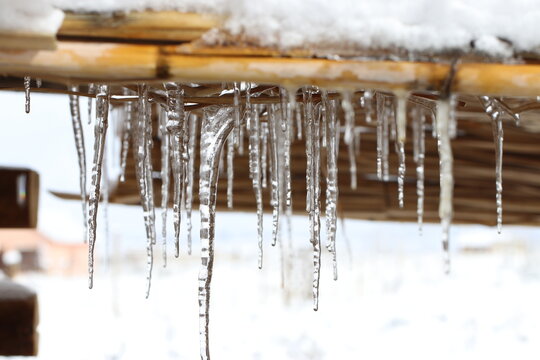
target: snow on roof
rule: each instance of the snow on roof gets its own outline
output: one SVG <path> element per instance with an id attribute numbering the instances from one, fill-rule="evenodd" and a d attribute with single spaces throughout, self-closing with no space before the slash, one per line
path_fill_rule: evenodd
<path id="1" fill-rule="evenodd" d="M 27 34 L 30 33 L 37 33 L 54 35 L 62 23 L 64 16 L 63 12 L 52 5 L 48 0 L 44 1 L 34 0 L 0 0 L 0 32 L 15 32 Z"/>
<path id="2" fill-rule="evenodd" d="M 81 12 L 96 11 L 100 12 L 158 10 L 172 10 L 219 14 L 225 17 L 222 34 L 246 40 L 253 44 L 283 49 L 333 47 L 359 49 L 391 49 L 398 48 L 416 52 L 442 52 L 450 50 L 470 51 L 473 43 L 475 49 L 496 56 L 511 56 L 514 51 L 532 51 L 540 49 L 540 0 L 534 0 L 384 0 L 310 0 L 133 0 L 26 0 L 20 1 L 0 0 L 0 20 L 4 18 L 4 8 L 15 8 L 28 3 L 48 3 L 60 9 Z M 207 36 L 207 41 L 220 41 L 220 36 Z M 18 26 L 35 26 L 34 22 L 19 22 Z M 33 7 L 35 12 L 41 11 L 41 5 Z M 0 21 L 0 26 L 4 28 L 4 22 Z"/>

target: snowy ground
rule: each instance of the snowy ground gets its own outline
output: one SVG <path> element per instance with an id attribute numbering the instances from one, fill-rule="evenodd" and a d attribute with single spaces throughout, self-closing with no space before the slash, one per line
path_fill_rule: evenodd
<path id="1" fill-rule="evenodd" d="M 413 225 L 400 227 L 406 238 L 392 239 L 388 236 L 372 236 L 377 225 L 369 223 L 348 223 L 350 232 L 357 234 L 362 230 L 370 237 L 351 239 L 352 251 L 346 253 L 344 239 L 340 239 L 340 280 L 331 281 L 331 268 L 326 255 L 321 285 L 320 311 L 312 312 L 310 294 L 310 251 L 297 245 L 293 285 L 281 290 L 279 250 L 267 246 L 265 269 L 257 271 L 255 236 L 250 241 L 241 234 L 236 240 L 230 236 L 234 226 L 226 225 L 235 217 L 246 220 L 247 215 L 225 215 L 218 230 L 218 243 L 211 309 L 211 331 L 212 351 L 215 359 L 387 359 L 404 358 L 427 359 L 501 359 L 505 358 L 536 359 L 540 351 L 540 312 L 537 305 L 540 297 L 540 254 L 521 235 L 535 235 L 531 230 L 507 229 L 507 233 L 518 235 L 512 240 L 483 242 L 480 247 L 493 249 L 487 252 L 464 253 L 456 246 L 453 256 L 453 271 L 449 277 L 442 274 L 441 256 L 429 243 L 437 243 L 434 237 L 415 238 Z M 198 359 L 197 259 L 195 255 L 171 261 L 167 270 L 157 265 L 150 300 L 144 300 L 144 259 L 125 261 L 105 266 L 102 259 L 95 290 L 86 290 L 86 278 L 45 277 L 40 275 L 23 276 L 18 280 L 38 290 L 40 300 L 41 324 L 39 329 L 41 336 L 40 359 Z M 466 228 L 458 230 L 459 238 L 468 245 L 476 244 L 470 237 L 484 236 L 493 229 Z M 399 226 L 389 224 L 390 232 Z"/>

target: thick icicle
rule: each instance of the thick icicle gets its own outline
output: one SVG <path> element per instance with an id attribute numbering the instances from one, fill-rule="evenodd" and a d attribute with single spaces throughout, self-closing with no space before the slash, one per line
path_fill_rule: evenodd
<path id="1" fill-rule="evenodd" d="M 133 114 L 133 102 L 129 101 L 124 105 L 123 132 L 122 136 L 121 155 L 120 164 L 121 170 L 120 177 L 120 181 L 123 182 L 125 181 L 125 174 L 126 170 L 127 160 L 129 149 L 129 144 L 131 139 L 132 125 L 134 119 Z M 128 89 L 124 89 L 124 95 L 128 95 L 132 92 Z"/>
<path id="2" fill-rule="evenodd" d="M 502 215 L 503 211 L 502 204 L 502 171 L 503 149 L 503 142 L 504 136 L 501 115 L 501 110 L 498 103 L 488 96 L 481 96 L 480 100 L 486 112 L 492 120 L 492 125 L 495 148 L 496 166 L 495 165 L 496 173 L 496 196 L 497 218 L 497 229 L 498 233 L 501 233 L 502 227 Z"/>
<path id="3" fill-rule="evenodd" d="M 89 247 L 89 256 L 88 260 L 89 274 L 89 288 L 93 288 L 94 262 L 94 255 L 97 226 L 97 214 L 100 197 L 100 192 L 102 168 L 106 134 L 108 126 L 109 98 L 110 98 L 108 85 L 99 85 L 97 90 L 96 103 L 96 120 L 94 132 L 94 155 L 93 159 L 91 183 L 89 195 L 88 237 Z"/>
<path id="4" fill-rule="evenodd" d="M 205 114 L 201 127 L 200 160 L 199 194 L 201 223 L 200 229 L 201 251 L 201 266 L 199 274 L 198 302 L 199 308 L 200 355 L 202 360 L 210 360 L 209 339 L 209 318 L 210 288 L 212 276 L 214 257 L 215 214 L 219 156 L 227 137 L 234 126 L 233 108 L 211 106 L 204 109 Z"/>
<path id="5" fill-rule="evenodd" d="M 397 93 L 396 125 L 397 131 L 397 145 L 399 165 L 398 172 L 398 199 L 399 207 L 403 209 L 404 203 L 404 185 L 406 169 L 405 156 L 405 148 L 407 117 L 406 109 L 408 98 L 408 93 Z"/>
<path id="6" fill-rule="evenodd" d="M 416 164 L 417 186 L 417 218 L 420 234 L 422 234 L 424 205 L 424 177 L 425 141 L 425 114 L 423 110 L 419 108 L 415 108 L 414 111 L 413 133 L 414 139 L 413 138 L 414 146 L 414 160 Z"/>
<path id="7" fill-rule="evenodd" d="M 249 145 L 249 169 L 252 181 L 255 196 L 257 212 L 257 223 L 258 245 L 258 267 L 262 269 L 263 239 L 263 207 L 262 196 L 260 150 L 260 129 L 259 110 L 256 105 L 249 117 L 248 115 Z"/>
<path id="8" fill-rule="evenodd" d="M 25 111 L 26 113 L 30 113 L 30 97 L 31 81 L 31 77 L 29 76 L 25 76 L 24 78 L 24 82 L 25 102 Z"/>
<path id="9" fill-rule="evenodd" d="M 444 260 L 445 272 L 449 273 L 450 269 L 449 242 L 449 232 L 453 214 L 453 207 L 452 202 L 454 182 L 453 177 L 453 158 L 449 130 L 449 118 L 450 108 L 449 99 L 437 101 L 437 126 L 440 172 L 440 188 L 439 211 L 439 216 L 441 220 L 442 230 L 442 240 L 444 255 Z"/>
<path id="10" fill-rule="evenodd" d="M 75 95 L 69 95 L 70 108 L 74 137 L 78 160 L 79 170 L 79 184 L 80 188 L 82 205 L 84 226 L 84 242 L 87 243 L 87 223 L 88 219 L 87 206 L 86 177 L 86 155 L 83 131 L 80 113 L 79 97 Z M 70 90 L 73 92 L 78 92 L 78 86 L 71 86 Z"/>
<path id="11" fill-rule="evenodd" d="M 277 141 L 277 123 L 274 109 L 270 104 L 267 108 L 268 114 L 268 122 L 270 142 L 271 176 L 271 204 L 273 208 L 272 217 L 272 247 L 276 244 L 278 235 L 280 210 L 279 205 L 280 194 L 279 187 L 279 151 Z"/>
<path id="12" fill-rule="evenodd" d="M 170 149 L 169 142 L 169 134 L 166 127 L 168 120 L 166 111 L 160 107 L 160 114 L 159 118 L 160 122 L 161 148 L 161 168 L 160 175 L 162 183 L 161 190 L 161 207 L 162 229 L 161 233 L 162 237 L 162 253 L 163 267 L 167 267 L 167 216 L 169 197 L 169 188 L 170 170 L 169 161 L 170 157 L 169 150 Z"/>
<path id="13" fill-rule="evenodd" d="M 193 196 L 194 167 L 195 165 L 196 148 L 198 124 L 198 117 L 195 115 L 191 115 L 189 125 L 189 159 L 187 167 L 186 186 L 186 203 L 185 207 L 186 211 L 187 243 L 187 251 L 190 256 L 192 252 L 192 218 Z"/>
<path id="14" fill-rule="evenodd" d="M 171 150 L 171 166 L 174 185 L 173 192 L 173 219 L 175 235 L 175 257 L 179 257 L 179 241 L 180 237 L 182 184 L 183 180 L 182 152 L 184 135 L 183 133 L 184 129 L 185 115 L 183 102 L 184 90 L 179 84 L 173 83 L 166 83 L 167 97 L 167 115 L 168 119 L 166 127 L 169 133 L 169 139 Z"/>
<path id="15" fill-rule="evenodd" d="M 325 212 L 327 241 L 326 246 L 329 251 L 332 255 L 333 265 L 333 272 L 334 280 L 337 280 L 337 268 L 336 245 L 337 213 L 338 184 L 337 180 L 338 170 L 337 163 L 338 155 L 339 125 L 336 110 L 336 105 L 335 100 L 329 101 L 325 99 L 328 112 L 327 127 L 326 135 L 327 139 L 327 149 L 326 196 Z"/>
<path id="16" fill-rule="evenodd" d="M 313 284 L 312 288 L 313 294 L 313 310 L 318 311 L 319 286 L 320 274 L 320 258 L 321 254 L 320 243 L 320 145 L 320 134 L 319 117 L 314 115 L 314 108 L 312 98 L 312 89 L 304 88 L 304 105 L 306 128 L 306 151 L 307 165 L 306 176 L 307 198 L 310 201 L 307 207 L 310 226 L 310 241 L 313 247 L 313 262 L 314 266 L 313 275 Z"/>

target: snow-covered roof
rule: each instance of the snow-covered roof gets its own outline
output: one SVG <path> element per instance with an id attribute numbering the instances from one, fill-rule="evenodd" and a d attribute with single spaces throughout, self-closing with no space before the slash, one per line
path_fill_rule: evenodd
<path id="1" fill-rule="evenodd" d="M 0 29 L 55 32 L 60 25 L 62 17 L 58 9 L 79 12 L 98 12 L 164 10 L 173 10 L 217 14 L 225 19 L 220 32 L 213 32 L 205 40 L 218 43 L 224 35 L 246 41 L 251 44 L 282 49 L 306 48 L 393 49 L 397 48 L 415 52 L 445 52 L 451 50 L 469 51 L 473 49 L 495 56 L 510 56 L 516 51 L 533 51 L 540 48 L 540 0 L 442 0 L 438 1 L 426 0 L 310 0 L 133 0 L 20 0 L 15 2 L 8 0 L 0 0 Z"/>

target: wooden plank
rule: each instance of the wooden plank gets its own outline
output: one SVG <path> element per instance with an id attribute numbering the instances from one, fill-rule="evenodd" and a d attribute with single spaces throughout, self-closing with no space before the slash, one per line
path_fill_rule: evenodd
<path id="1" fill-rule="evenodd" d="M 0 31 L 0 49 L 11 50 L 53 50 L 57 47 L 56 40 L 56 36 L 53 34 L 33 33 L 29 33 Z"/>
<path id="2" fill-rule="evenodd" d="M 58 33 L 59 38 L 65 38 L 106 39 L 119 41 L 126 40 L 132 41 L 181 42 L 190 41 L 200 38 L 204 33 L 220 24 L 220 19 L 215 16 L 191 13 L 182 13 L 171 11 L 161 12 L 139 12 L 104 14 L 96 13 L 67 13 L 63 23 Z"/>
<path id="3" fill-rule="evenodd" d="M 68 83 L 74 81 L 112 82 L 161 81 L 172 80 L 177 81 L 207 83 L 238 81 L 250 81 L 265 84 L 280 84 L 286 86 L 314 85 L 338 90 L 366 88 L 384 90 L 438 91 L 451 70 L 448 64 L 409 62 L 312 59 L 239 56 L 195 56 L 178 54 L 173 46 L 118 44 L 98 44 L 82 42 L 60 42 L 55 51 L 0 51 L 0 72 L 9 75 L 49 78 Z M 484 64 L 460 64 L 457 69 L 453 90 L 458 93 L 482 95 L 533 96 L 540 94 L 540 65 Z"/>

